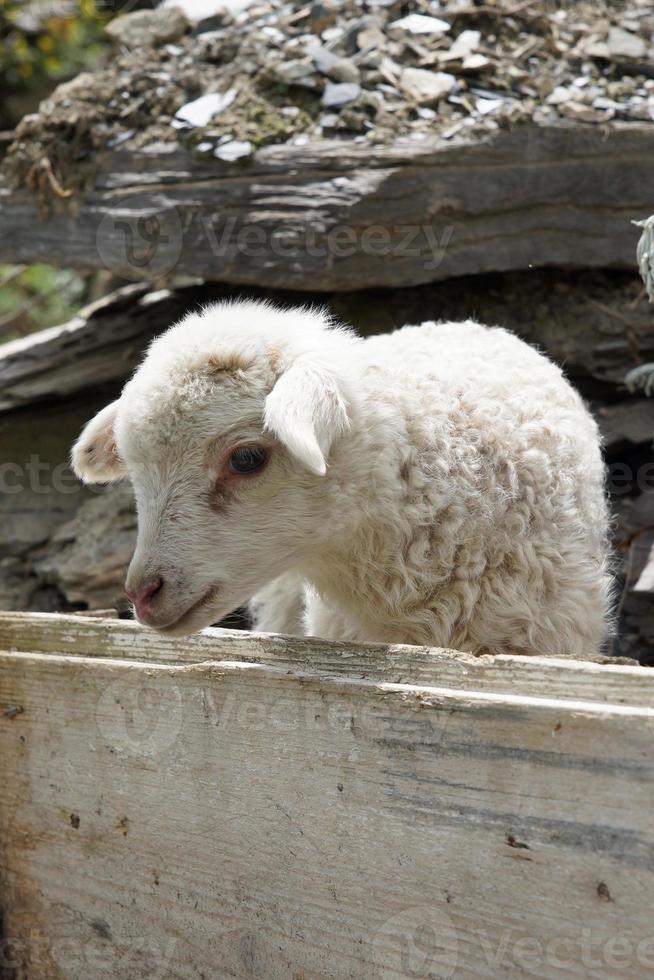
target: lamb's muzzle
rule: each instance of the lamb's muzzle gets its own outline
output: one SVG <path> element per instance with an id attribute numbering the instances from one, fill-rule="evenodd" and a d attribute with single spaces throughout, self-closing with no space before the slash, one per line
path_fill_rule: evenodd
<path id="1" fill-rule="evenodd" d="M 139 536 L 128 580 L 138 618 L 156 628 L 181 634 L 201 629 L 250 599 L 258 629 L 312 633 L 339 639 L 429 643 L 471 651 L 591 654 L 598 650 L 606 628 L 610 583 L 607 571 L 607 509 L 597 426 L 556 365 L 506 331 L 466 323 L 424 324 L 362 341 L 315 310 L 280 310 L 259 302 L 222 303 L 191 315 L 157 339 L 120 398 L 89 423 L 73 450 L 74 469 L 88 482 L 104 482 L 130 475 L 138 504 Z"/>
<path id="2" fill-rule="evenodd" d="M 125 590 L 127 596 L 133 604 L 136 612 L 141 621 L 148 616 L 151 611 L 153 602 L 157 596 L 161 596 L 162 591 L 165 583 L 161 576 L 154 576 L 130 585 L 129 579 L 126 583 Z"/>

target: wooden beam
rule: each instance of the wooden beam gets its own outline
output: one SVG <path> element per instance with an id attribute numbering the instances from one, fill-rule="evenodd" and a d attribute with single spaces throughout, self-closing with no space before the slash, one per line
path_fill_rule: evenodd
<path id="1" fill-rule="evenodd" d="M 371 146 L 331 141 L 303 146 L 278 145 L 261 148 L 250 161 L 230 165 L 196 156 L 173 143 L 137 153 L 106 152 L 93 161 L 96 173 L 91 187 L 64 200 L 38 201 L 30 191 L 0 186 L 0 261 L 24 262 L 45 260 L 82 268 L 104 268 L 132 279 L 154 279 L 175 272 L 218 281 L 302 290 L 349 290 L 373 286 L 408 286 L 467 274 L 553 265 L 561 267 L 633 267 L 638 232 L 629 222 L 651 211 L 651 162 L 654 157 L 654 127 L 647 123 L 612 123 L 605 128 L 563 121 L 554 125 L 527 125 L 480 140 L 406 142 L 389 146 Z M 48 219 L 39 216 L 46 204 Z"/>
<path id="2" fill-rule="evenodd" d="M 348 675 L 380 682 L 405 683 L 437 683 L 444 687 L 492 692 L 512 691 L 526 696 L 542 694 L 563 699 L 600 701 L 616 704 L 647 704 L 654 709 L 654 673 L 626 659 L 597 656 L 596 661 L 576 661 L 569 658 L 504 656 L 500 657 L 478 656 L 440 649 L 408 646 L 340 643 L 314 638 L 293 638 L 236 630 L 208 629 L 181 642 L 144 628 L 132 620 L 89 618 L 73 615 L 0 612 L 0 650 L 52 655 L 65 650 L 68 656 L 107 657 L 129 660 L 144 658 L 158 663 L 199 664 L 212 660 L 267 664 L 321 676 Z"/>
<path id="3" fill-rule="evenodd" d="M 380 680 L 394 651 L 353 649 L 355 670 L 339 646 L 257 637 L 255 659 L 239 659 L 232 636 L 205 634 L 202 662 L 186 656 L 188 642 L 176 640 L 177 662 L 154 656 L 145 631 L 134 629 L 129 659 L 115 624 L 63 621 L 57 634 L 51 617 L 24 620 L 20 651 L 0 653 L 0 840 L 5 959 L 27 976 L 49 978 L 123 977 L 226 978 L 398 980 L 407 976 L 476 977 L 641 977 L 651 971 L 654 948 L 650 911 L 654 893 L 652 802 L 653 786 L 651 683 L 636 668 L 592 666 L 584 698 L 559 696 L 564 686 L 536 660 L 532 664 L 542 690 L 523 694 L 516 679 L 531 666 L 502 657 L 486 664 L 487 687 L 479 688 L 472 658 L 417 649 L 398 650 L 400 678 Z M 621 676 L 628 703 L 605 702 L 602 671 Z M 450 687 L 442 673 L 449 658 L 471 682 Z M 29 652 L 29 646 L 59 645 L 58 652 Z"/>

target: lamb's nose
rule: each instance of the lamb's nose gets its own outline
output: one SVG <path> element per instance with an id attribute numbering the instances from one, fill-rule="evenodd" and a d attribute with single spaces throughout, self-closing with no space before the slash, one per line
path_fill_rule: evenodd
<path id="1" fill-rule="evenodd" d="M 140 583 L 137 588 L 131 589 L 126 586 L 125 590 L 128 597 L 134 605 L 139 616 L 148 611 L 152 602 L 156 595 L 160 593 L 164 585 L 164 579 L 160 576 L 154 576 Z"/>

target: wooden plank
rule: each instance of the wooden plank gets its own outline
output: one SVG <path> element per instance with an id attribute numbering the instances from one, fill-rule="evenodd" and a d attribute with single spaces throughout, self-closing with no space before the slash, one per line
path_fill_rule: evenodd
<path id="1" fill-rule="evenodd" d="M 448 650 L 404 645 L 379 645 L 340 643 L 314 638 L 294 638 L 236 630 L 208 629 L 184 640 L 163 636 L 130 620 L 89 618 L 60 614 L 0 613 L 0 650 L 40 654 L 139 660 L 163 664 L 202 664 L 210 661 L 264 664 L 323 677 L 344 675 L 381 682 L 423 684 L 460 690 L 514 694 L 606 703 L 654 706 L 654 673 L 625 659 L 597 657 L 596 662 L 541 656 L 478 656 Z"/>
<path id="2" fill-rule="evenodd" d="M 530 697 L 509 688 L 489 680 L 486 689 L 445 687 L 442 668 L 459 654 L 399 649 L 406 671 L 433 657 L 432 680 L 400 682 L 379 681 L 378 649 L 352 651 L 365 677 L 350 669 L 338 646 L 256 637 L 258 660 L 226 658 L 237 638 L 207 633 L 192 643 L 176 641 L 178 658 L 189 662 L 165 662 L 165 642 L 127 624 L 55 622 L 55 618 L 23 617 L 24 641 L 43 651 L 0 653 L 0 837 L 6 953 L 19 965 L 19 976 L 46 978 L 220 977 L 319 980 L 425 977 L 647 977 L 654 972 L 654 933 L 650 912 L 654 896 L 654 762 L 651 751 L 654 718 L 645 671 L 618 665 L 591 665 L 590 672 L 624 673 L 644 695 L 640 704 L 603 704 L 602 684 L 583 701 L 555 697 L 549 689 Z M 20 635 L 18 618 L 2 617 L 2 644 Z M 501 676 L 513 665 L 499 657 L 486 670 Z"/>
<path id="3" fill-rule="evenodd" d="M 89 190 L 76 191 L 68 201 L 50 201 L 47 220 L 40 220 L 38 203 L 31 191 L 0 186 L 0 261 L 27 262 L 50 260 L 73 267 L 105 268 L 130 279 L 154 279 L 174 271 L 209 280 L 302 290 L 348 290 L 373 286 L 406 286 L 475 273 L 546 266 L 577 267 L 633 266 L 637 233 L 630 220 L 650 213 L 654 127 L 649 123 L 610 123 L 604 128 L 563 121 L 556 124 L 529 124 L 482 139 L 432 140 L 373 146 L 327 141 L 300 146 L 278 145 L 261 147 L 250 161 L 232 165 L 200 158 L 174 144 L 138 153 L 104 152 L 91 162 L 96 175 Z M 146 242 L 138 231 L 147 217 L 158 232 Z"/>

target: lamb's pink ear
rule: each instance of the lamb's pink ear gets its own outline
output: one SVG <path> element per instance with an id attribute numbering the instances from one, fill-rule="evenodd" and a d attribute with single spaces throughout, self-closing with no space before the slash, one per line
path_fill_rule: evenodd
<path id="1" fill-rule="evenodd" d="M 72 467 L 77 476 L 85 483 L 110 483 L 127 475 L 127 470 L 117 451 L 114 428 L 119 401 L 116 400 L 104 408 L 86 425 L 72 450 L 71 457 Z"/>
<path id="2" fill-rule="evenodd" d="M 326 471 L 326 462 L 333 440 L 348 427 L 349 422 L 346 405 L 333 375 L 316 365 L 298 361 L 281 376 L 266 399 L 264 417 L 265 427 L 280 439 L 292 454 L 316 475 L 324 475 Z"/>

